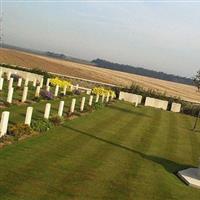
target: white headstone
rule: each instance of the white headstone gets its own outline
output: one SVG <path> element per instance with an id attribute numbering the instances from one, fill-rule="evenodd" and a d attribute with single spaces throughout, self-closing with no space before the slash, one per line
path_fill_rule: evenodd
<path id="1" fill-rule="evenodd" d="M 50 86 L 46 86 L 46 91 L 50 92 L 48 91 L 50 91 Z"/>
<path id="2" fill-rule="evenodd" d="M 35 97 L 39 97 L 40 95 L 40 86 L 37 86 L 36 88 Z"/>
<path id="3" fill-rule="evenodd" d="M 106 102 L 110 101 L 109 100 L 110 94 L 108 93 L 106 97 Z"/>
<path id="4" fill-rule="evenodd" d="M 181 110 L 181 104 L 179 103 L 175 103 L 173 102 L 171 107 L 171 111 L 174 112 L 180 112 Z"/>
<path id="5" fill-rule="evenodd" d="M 47 103 L 45 107 L 44 118 L 47 119 L 49 118 L 50 114 L 51 104 L 49 103 Z"/>
<path id="6" fill-rule="evenodd" d="M 3 88 L 4 78 L 0 78 L 0 90 L 4 89 Z"/>
<path id="7" fill-rule="evenodd" d="M 75 90 L 78 90 L 79 89 L 79 85 L 78 83 L 75 87 Z"/>
<path id="8" fill-rule="evenodd" d="M 141 103 L 142 97 L 143 96 L 131 93 L 120 91 L 119 98 L 119 100 L 123 100 L 128 102 L 133 103 L 136 105 L 139 103 Z"/>
<path id="9" fill-rule="evenodd" d="M 8 88 L 12 88 L 13 86 L 13 80 L 15 80 L 11 77 L 9 81 Z"/>
<path id="10" fill-rule="evenodd" d="M 0 137 L 4 136 L 7 132 L 8 123 L 9 119 L 9 112 L 8 111 L 4 111 L 3 113 L 2 111 L 0 126 Z"/>
<path id="11" fill-rule="evenodd" d="M 63 94 L 65 97 L 67 89 L 67 88 L 66 84 L 63 89 Z"/>
<path id="12" fill-rule="evenodd" d="M 20 87 L 21 87 L 22 83 L 22 78 L 18 78 L 17 86 Z"/>
<path id="13" fill-rule="evenodd" d="M 75 108 L 76 100 L 77 99 L 73 98 L 71 103 L 70 112 L 71 113 L 73 113 Z"/>
<path id="14" fill-rule="evenodd" d="M 93 96 L 94 95 L 90 95 L 89 102 L 89 106 L 92 106 Z"/>
<path id="15" fill-rule="evenodd" d="M 111 102 L 114 98 L 114 94 L 112 94 L 111 97 Z"/>
<path id="16" fill-rule="evenodd" d="M 7 80 L 10 80 L 11 74 L 11 72 L 8 72 L 7 75 Z"/>
<path id="17" fill-rule="evenodd" d="M 29 79 L 27 77 L 25 80 L 25 87 L 27 87 L 29 83 Z"/>
<path id="18" fill-rule="evenodd" d="M 50 78 L 47 78 L 46 85 L 46 87 L 48 87 L 50 82 Z"/>
<path id="19" fill-rule="evenodd" d="M 43 85 L 43 77 L 40 81 L 40 86 L 42 89 Z"/>
<path id="20" fill-rule="evenodd" d="M 97 93 L 95 102 L 98 103 L 99 99 L 99 93 L 98 95 Z"/>
<path id="21" fill-rule="evenodd" d="M 23 93 L 22 96 L 22 102 L 25 102 L 27 100 L 28 88 L 29 87 L 24 87 Z"/>
<path id="22" fill-rule="evenodd" d="M 26 115 L 25 120 L 25 124 L 30 126 L 31 122 L 32 115 L 33 109 L 33 107 L 27 107 Z"/>
<path id="23" fill-rule="evenodd" d="M 137 107 L 139 102 L 139 97 L 137 96 L 135 103 L 135 107 Z"/>
<path id="24" fill-rule="evenodd" d="M 9 88 L 8 91 L 7 101 L 8 103 L 12 103 L 12 100 L 14 88 L 12 87 L 13 88 Z"/>
<path id="25" fill-rule="evenodd" d="M 58 112 L 58 116 L 61 117 L 63 113 L 64 105 L 64 101 L 60 101 Z"/>
<path id="26" fill-rule="evenodd" d="M 154 98 L 148 97 L 146 97 L 145 102 L 145 106 L 155 107 L 156 108 L 160 108 L 164 110 L 167 110 L 168 105 L 168 101 L 166 101 Z"/>
<path id="27" fill-rule="evenodd" d="M 57 86 L 56 84 L 54 95 L 56 98 L 58 96 L 59 88 L 58 84 Z"/>
<path id="28" fill-rule="evenodd" d="M 90 89 L 91 90 L 86 90 L 86 94 L 89 95 L 91 94 L 92 90 Z"/>
<path id="29" fill-rule="evenodd" d="M 104 102 L 105 96 L 103 93 L 102 98 L 102 104 Z"/>
<path id="30" fill-rule="evenodd" d="M 33 87 L 36 87 L 37 83 L 37 79 L 35 78 L 33 81 Z"/>
<path id="31" fill-rule="evenodd" d="M 84 109 L 85 101 L 85 97 L 82 97 L 80 109 L 81 113 Z"/>
<path id="32" fill-rule="evenodd" d="M 70 91 L 73 91 L 73 85 L 70 86 Z"/>

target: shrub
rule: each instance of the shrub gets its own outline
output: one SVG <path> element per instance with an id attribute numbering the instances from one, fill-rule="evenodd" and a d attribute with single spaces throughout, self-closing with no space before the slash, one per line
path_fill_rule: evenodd
<path id="1" fill-rule="evenodd" d="M 14 81 L 18 81 L 19 78 L 21 78 L 19 75 L 15 74 L 11 74 L 11 78 L 12 77 Z"/>
<path id="2" fill-rule="evenodd" d="M 99 109 L 103 108 L 104 106 L 105 105 L 101 102 L 96 102 L 98 103 L 94 103 L 94 109 L 98 110 Z"/>
<path id="3" fill-rule="evenodd" d="M 0 138 L 0 143 L 5 143 L 3 144 L 10 143 L 13 141 L 13 137 L 12 137 L 9 135 L 5 135 Z"/>
<path id="4" fill-rule="evenodd" d="M 51 119 L 49 119 L 51 123 L 55 126 L 58 126 L 62 124 L 64 120 L 63 119 L 63 118 L 56 115 L 51 117 L 49 118 Z"/>
<path id="5" fill-rule="evenodd" d="M 58 77 L 54 78 L 50 80 L 51 85 L 56 86 L 57 85 L 61 88 L 67 87 L 68 88 L 72 87 L 71 86 L 71 83 L 68 81 L 59 79 Z"/>
<path id="6" fill-rule="evenodd" d="M 95 87 L 92 89 L 92 93 L 97 95 L 97 94 L 102 96 L 103 95 L 107 96 L 109 94 L 111 96 L 116 97 L 116 95 L 115 91 L 111 90 L 112 89 L 107 89 L 103 87 Z"/>
<path id="7" fill-rule="evenodd" d="M 73 95 L 73 92 L 71 91 L 66 91 L 66 95 Z"/>
<path id="8" fill-rule="evenodd" d="M 50 91 L 42 90 L 40 93 L 41 97 L 45 99 L 49 100 L 53 99 L 53 95 Z"/>
<path id="9" fill-rule="evenodd" d="M 73 94 L 74 93 L 76 95 L 80 95 L 81 93 L 81 91 L 79 90 L 74 90 Z"/>
<path id="10" fill-rule="evenodd" d="M 31 135 L 33 133 L 33 129 L 27 125 L 22 123 L 18 123 L 14 125 L 11 125 L 8 129 L 8 135 L 15 136 L 13 137 L 17 140 L 24 135 Z"/>
<path id="11" fill-rule="evenodd" d="M 32 120 L 31 126 L 34 131 L 40 132 L 44 132 L 49 130 L 52 126 L 51 122 L 45 119 L 40 119 L 36 120 Z"/>

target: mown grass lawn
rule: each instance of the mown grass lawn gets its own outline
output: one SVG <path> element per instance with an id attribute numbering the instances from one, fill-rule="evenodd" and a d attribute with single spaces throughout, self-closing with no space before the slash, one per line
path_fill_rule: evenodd
<path id="1" fill-rule="evenodd" d="M 134 108 L 128 103 L 118 102 L 107 107 L 71 121 L 66 121 L 62 126 L 53 128 L 48 132 L 19 142 L 5 147 L 0 150 L 0 199 L 24 200 L 73 199 L 143 199 L 200 199 L 200 190 L 189 187 L 179 180 L 175 174 L 179 170 L 192 166 L 197 166 L 200 153 L 200 133 L 191 131 L 194 119 L 189 116 L 143 107 Z M 15 107 L 16 113 L 22 109 Z"/>

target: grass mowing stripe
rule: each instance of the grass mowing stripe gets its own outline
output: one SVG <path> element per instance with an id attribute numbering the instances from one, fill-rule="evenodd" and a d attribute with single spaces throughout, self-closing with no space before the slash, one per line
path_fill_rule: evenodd
<path id="1" fill-rule="evenodd" d="M 149 198 L 158 198 L 163 196 L 164 194 L 166 199 L 174 199 L 171 197 L 173 197 L 172 193 L 173 185 L 171 185 L 171 180 L 176 180 L 177 178 L 173 173 L 177 168 L 177 166 L 180 167 L 180 165 L 178 165 L 174 162 L 171 160 L 170 155 L 174 155 L 177 147 L 176 142 L 177 144 L 177 139 L 175 130 L 175 126 L 177 121 L 175 117 L 169 116 L 173 113 L 166 112 L 162 112 L 162 115 L 158 130 L 157 131 L 158 133 L 154 139 L 150 149 L 148 150 L 151 152 L 149 157 L 150 157 L 154 158 L 152 160 L 157 163 L 148 162 L 146 165 L 147 168 L 153 168 L 153 170 L 148 171 L 148 179 L 150 180 L 149 185 L 150 190 L 154 192 L 152 196 Z M 159 179 L 158 178 L 158 174 L 160 174 Z M 150 184 L 153 183 L 155 184 Z"/>
<path id="2" fill-rule="evenodd" d="M 140 199 L 144 198 L 143 194 L 147 194 L 146 195 L 151 193 L 149 190 L 154 191 L 153 185 L 151 181 L 151 174 L 154 172 L 147 170 L 149 169 L 153 169 L 148 166 L 155 166 L 160 163 L 157 163 L 156 157 L 151 156 L 151 148 L 161 133 L 162 127 L 161 128 L 161 123 L 163 115 L 163 111 L 155 109 L 149 108 L 150 109 L 152 118 L 149 122 L 148 126 L 145 126 L 142 133 L 141 134 L 141 143 L 139 143 L 136 147 L 138 153 L 141 157 L 137 161 L 137 168 L 134 169 L 131 178 L 132 178 L 132 182 L 130 183 L 133 189 L 133 191 L 131 195 L 130 194 L 130 198 L 139 199 Z M 145 193 L 141 193 L 137 191 L 140 191 L 139 188 L 143 188 L 144 191 L 145 189 Z"/>
<path id="3" fill-rule="evenodd" d="M 108 157 L 107 156 L 106 163 L 100 168 L 103 172 L 106 166 L 107 170 L 105 170 L 110 172 L 108 177 L 109 179 L 106 185 L 107 187 L 105 194 L 103 194 L 102 199 L 117 199 L 126 198 L 128 199 L 131 192 L 132 192 L 132 188 L 130 185 L 130 179 L 132 172 L 132 171 L 135 167 L 135 163 L 136 159 L 138 156 L 136 152 L 132 151 L 131 146 L 132 141 L 136 133 L 135 131 L 139 128 L 141 124 L 145 122 L 148 118 L 144 115 L 142 116 L 141 114 L 141 119 L 140 117 L 139 121 L 137 117 L 129 120 L 125 126 L 120 129 L 118 134 L 123 133 L 125 129 L 126 133 L 126 134 L 116 145 L 117 148 L 113 148 L 112 154 Z M 108 165 L 107 162 L 109 163 L 110 160 L 112 160 L 112 166 Z M 101 176 L 103 177 L 107 176 L 105 175 Z"/>
<path id="4" fill-rule="evenodd" d="M 94 141 L 94 143 L 97 143 L 98 148 L 94 151 L 95 153 L 87 158 L 83 164 L 82 162 L 82 166 L 77 166 L 79 167 L 75 170 L 78 171 L 80 171 L 80 169 L 84 169 L 85 170 L 81 170 L 81 174 L 83 175 L 90 173 L 88 174 L 93 174 L 93 172 L 99 168 L 104 162 L 105 159 L 113 149 L 106 143 L 98 141 L 98 138 L 93 137 Z M 80 182 L 81 184 L 79 189 L 79 185 L 76 184 L 76 187 L 74 188 L 75 189 L 71 188 L 71 184 L 68 185 L 69 188 L 70 186 L 70 191 L 76 190 L 83 190 L 84 192 L 84 194 L 81 193 L 80 195 L 84 195 L 85 196 L 89 188 L 91 188 L 94 183 L 92 181 L 92 185 L 90 185 L 91 184 L 91 179 L 87 179 L 87 178 Z M 116 135 L 111 135 L 108 137 L 108 141 L 112 140 L 115 136 Z M 95 177 L 95 180 L 92 180 L 96 182 L 95 185 L 98 184 L 97 179 L 100 176 Z M 89 135 L 93 136 L 93 133 L 86 133 L 88 136 L 89 138 Z M 128 120 L 124 121 L 124 126 L 127 126 L 127 121 Z M 121 134 L 124 138 L 124 133 L 120 131 Z M 110 126 L 114 126 L 114 124 L 110 124 Z M 99 191 L 98 190 L 94 192 L 96 193 L 95 194 Z M 119 116 L 123 118 L 125 116 Z M 132 121 L 134 119 L 131 119 L 131 123 Z M 120 118 L 117 116 L 116 116 L 116 117 Z M 69 180 L 66 181 L 69 182 Z M 89 163 L 90 165 L 87 164 Z M 90 195 L 92 194 L 87 194 Z M 84 132 L 83 134 L 85 134 Z M 71 177 L 70 175 L 69 177 Z M 102 132 L 103 134 L 103 131 Z M 88 185 L 89 183 L 89 186 Z M 86 189 L 83 189 L 84 188 Z"/>
<path id="5" fill-rule="evenodd" d="M 64 145 L 61 145 L 62 143 L 58 146 L 52 147 L 51 146 L 49 151 L 49 148 L 45 153 L 45 155 L 43 151 L 42 154 L 40 151 L 40 156 L 36 154 L 33 160 L 27 164 L 23 166 L 25 167 L 19 170 L 23 172 L 23 174 L 29 174 L 29 176 L 24 178 L 22 181 L 25 179 L 26 179 L 26 182 L 23 183 L 27 184 L 27 180 L 29 178 L 31 179 L 32 177 L 30 177 L 30 173 L 27 172 L 31 170 L 31 169 L 26 166 L 31 166 L 37 164 L 37 169 L 36 174 L 37 172 L 37 178 L 39 178 L 38 175 L 38 168 L 41 167 L 39 170 L 42 174 L 44 170 L 48 170 L 48 166 L 48 162 L 54 162 L 52 158 L 57 159 L 58 155 L 58 153 L 54 153 L 61 149 L 62 150 L 68 146 L 64 143 Z M 78 138 L 75 138 L 69 142 L 73 144 L 73 147 L 75 143 L 76 144 L 81 145 L 76 147 L 73 149 L 79 151 L 83 148 L 84 150 L 84 146 L 88 146 L 88 143 L 84 145 L 84 141 L 88 141 L 89 138 L 82 137 L 78 137 L 81 138 L 85 139 L 84 140 L 80 142 L 78 139 Z M 98 121 L 100 122 L 94 125 L 101 128 L 101 124 L 105 124 L 106 120 L 107 119 L 102 119 L 104 120 Z M 43 157 L 48 157 L 48 155 L 51 155 L 51 159 L 50 161 L 46 159 L 44 160 L 40 158 Z M 109 117 L 114 116 L 115 116 L 115 113 L 110 113 Z M 32 169 L 33 176 L 34 179 L 34 169 Z M 40 167 L 40 163 L 41 161 L 43 165 L 41 166 Z M 13 181 L 15 180 L 9 179 L 12 180 L 12 184 L 15 182 Z M 24 185 L 20 185 L 21 188 Z M 86 151 L 87 153 L 87 149 L 85 147 Z M 44 163 L 45 160 L 47 163 Z M 57 137 L 60 137 L 60 133 L 59 136 Z M 44 146 L 42 149 L 45 148 Z M 42 166 L 45 165 L 46 167 Z M 27 169 L 28 171 L 24 170 Z M 79 146 L 79 150 L 78 148 Z"/>
<path id="6" fill-rule="evenodd" d="M 43 136 L 38 136 L 22 141 L 18 144 L 11 145 L 1 150 L 0 155 L 0 168 L 6 172 L 12 169 L 23 175 L 19 168 L 15 166 L 15 162 L 23 167 L 23 164 L 30 162 L 26 167 L 30 169 L 30 178 L 22 182 L 16 182 L 11 185 L 12 179 L 19 178 L 14 176 L 3 182 L 3 187 L 0 186 L 0 195 L 1 199 L 21 200 L 56 199 L 62 200 L 69 199 L 167 199 L 200 199 L 200 191 L 186 186 L 182 182 L 177 181 L 176 176 L 171 176 L 172 168 L 172 161 L 176 160 L 176 163 L 193 163 L 193 159 L 186 153 L 191 151 L 190 130 L 187 129 L 193 119 L 184 115 L 177 114 L 173 116 L 168 112 L 162 112 L 162 116 L 158 117 L 160 110 L 143 107 L 135 108 L 123 102 L 119 103 L 82 117 L 65 123 L 68 128 L 60 127 Z M 194 149 L 198 148 L 199 140 L 199 134 L 192 138 Z M 36 158 L 36 162 L 30 163 L 34 159 L 35 153 L 44 157 L 45 162 L 41 158 Z M 50 150 L 48 155 L 42 152 L 54 147 L 57 146 L 56 152 Z M 173 122 L 180 125 L 175 128 Z M 176 137 L 178 138 L 175 145 L 174 141 Z M 170 136 L 173 136 L 171 140 L 172 144 L 170 144 Z M 8 186 L 10 184 L 9 190 L 5 190 Z M 181 134 L 174 136 L 173 133 Z M 94 138 L 89 141 L 88 137 Z M 77 137 L 72 141 L 73 136 Z M 158 125 L 158 129 L 154 128 Z M 25 173 L 29 173 L 28 169 Z"/>
<path id="7" fill-rule="evenodd" d="M 199 136 L 198 132 L 192 131 L 191 128 L 193 126 L 193 122 L 194 118 L 193 117 L 185 116 L 181 118 L 180 122 L 184 124 L 183 128 L 182 126 L 182 131 L 180 131 L 185 133 L 185 137 L 181 137 L 183 138 L 187 137 L 187 140 L 184 140 L 188 142 L 187 148 L 185 148 L 187 154 L 190 154 L 190 161 L 186 163 L 197 166 L 198 165 L 198 161 L 200 149 L 200 134 Z M 199 145 L 194 145 L 196 143 Z M 187 126 L 184 126 L 186 125 L 187 123 Z M 183 130 L 184 129 L 186 130 Z"/>

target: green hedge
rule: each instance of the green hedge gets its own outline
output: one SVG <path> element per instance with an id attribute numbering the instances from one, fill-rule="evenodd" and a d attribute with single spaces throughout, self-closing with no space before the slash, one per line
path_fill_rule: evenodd
<path id="1" fill-rule="evenodd" d="M 142 104 L 144 104 L 146 97 L 158 98 L 159 99 L 166 100 L 169 102 L 168 105 L 168 109 L 169 111 L 173 102 L 179 103 L 182 105 L 181 110 L 181 112 L 189 115 L 196 116 L 197 116 L 200 110 L 200 104 L 189 102 L 185 101 L 180 99 L 180 97 L 172 96 L 166 96 L 166 93 L 162 93 L 155 90 L 150 89 L 146 90 L 142 87 L 134 83 L 129 87 L 121 88 L 113 88 L 115 91 L 118 99 L 119 95 L 119 92 L 122 91 L 136 94 L 144 96 L 143 97 Z"/>

